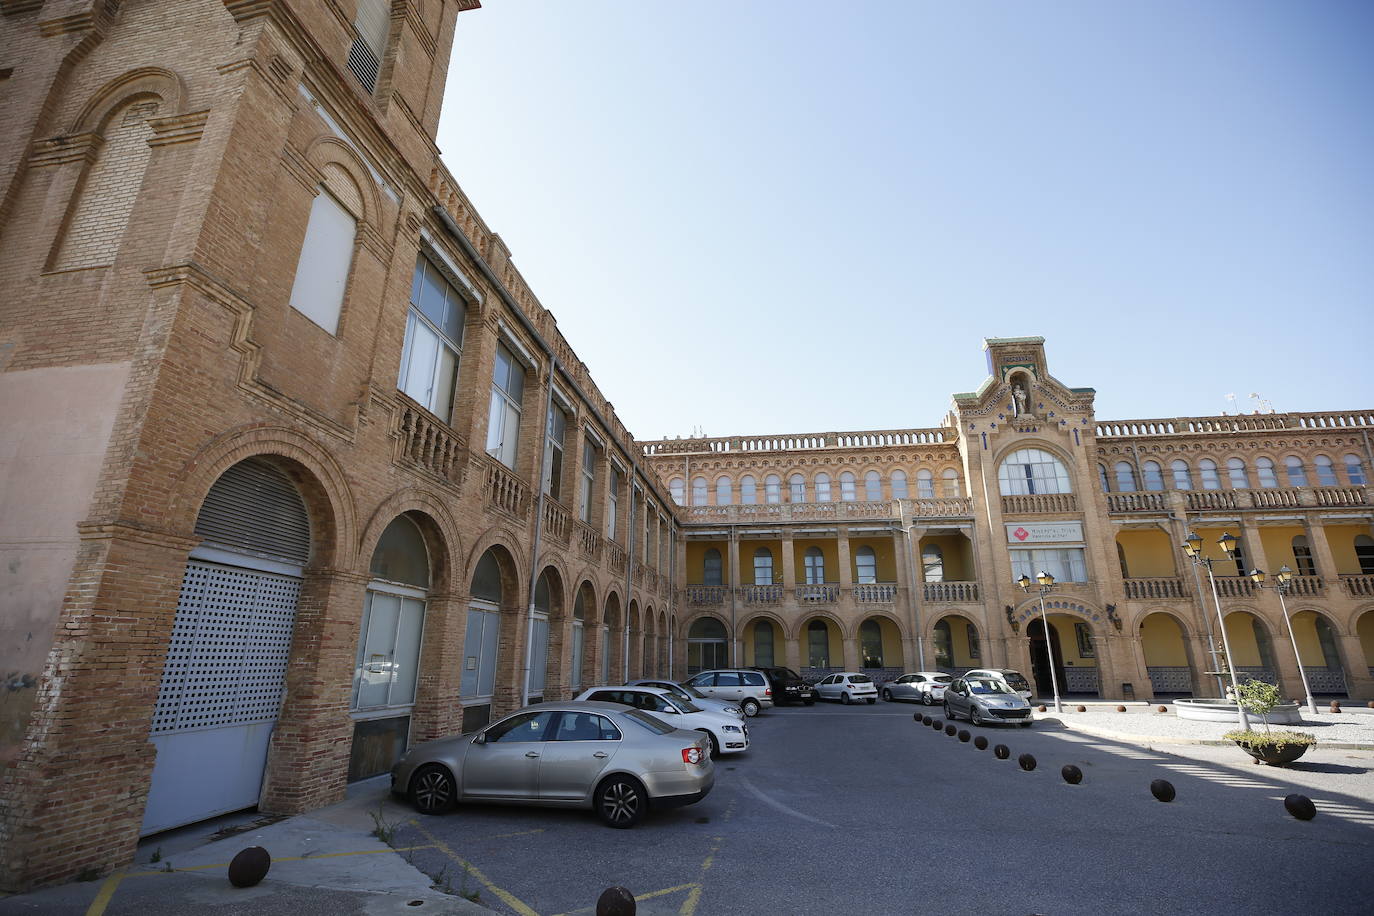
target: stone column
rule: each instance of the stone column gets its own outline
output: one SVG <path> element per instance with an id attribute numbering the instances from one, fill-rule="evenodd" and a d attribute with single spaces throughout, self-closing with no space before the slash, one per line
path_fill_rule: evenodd
<path id="1" fill-rule="evenodd" d="M 460 688 L 466 625 L 467 596 L 431 593 L 426 600 L 424 632 L 415 702 L 410 730 L 411 742 L 418 743 L 461 732 L 462 716 Z"/>
<path id="2" fill-rule="evenodd" d="M 784 531 L 781 543 L 781 564 L 782 574 L 781 583 L 784 587 L 785 592 L 790 595 L 797 584 L 795 556 L 795 544 L 790 531 Z"/>
<path id="3" fill-rule="evenodd" d="M 1304 522 L 1312 552 L 1317 575 L 1321 577 L 1327 589 L 1339 589 L 1338 568 L 1320 520 L 1307 517 Z M 1274 570 L 1266 570 L 1272 574 Z"/>
<path id="4" fill-rule="evenodd" d="M 837 540 L 838 568 L 838 582 L 842 592 L 847 592 L 853 586 L 853 573 L 850 553 L 848 528 L 844 527 L 839 530 Z"/>
<path id="5" fill-rule="evenodd" d="M 1367 700 L 1374 699 L 1374 677 L 1365 661 L 1364 648 L 1357 634 L 1337 636 L 1338 649 L 1345 673 L 1347 695 L 1352 699 Z"/>

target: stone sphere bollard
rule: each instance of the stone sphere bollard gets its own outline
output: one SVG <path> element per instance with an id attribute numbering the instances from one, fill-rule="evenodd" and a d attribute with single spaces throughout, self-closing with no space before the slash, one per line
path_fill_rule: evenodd
<path id="1" fill-rule="evenodd" d="M 980 735 L 975 737 L 973 741 L 974 746 L 979 750 L 985 750 L 988 746 L 988 739 L 984 736 Z"/>
<path id="2" fill-rule="evenodd" d="M 1123 713 L 1127 712 L 1127 708 L 1123 705 L 1118 705 L 1115 710 L 1119 713 Z"/>
<path id="3" fill-rule="evenodd" d="M 1037 764 L 1036 758 L 1032 755 L 1028 753 L 1024 753 L 1018 757 L 1018 763 L 1022 770 L 1029 772 L 1036 768 Z"/>
<path id="4" fill-rule="evenodd" d="M 635 916 L 637 905 L 633 895 L 626 888 L 619 886 L 614 886 L 604 890 L 598 899 L 595 912 L 597 916 Z"/>
<path id="5" fill-rule="evenodd" d="M 947 723 L 945 726 L 944 731 L 947 736 L 954 736 L 958 730 L 955 725 L 951 723 Z"/>
<path id="6" fill-rule="evenodd" d="M 1037 711 L 1042 713 L 1047 712 L 1047 706 L 1042 704 L 1037 707 Z"/>
<path id="7" fill-rule="evenodd" d="M 1004 760 L 1009 758 L 1010 754 L 1010 749 L 1005 745 L 999 744 L 994 747 L 994 754 L 997 759 Z"/>
<path id="8" fill-rule="evenodd" d="M 1306 796 L 1299 794 L 1290 794 L 1284 798 L 1285 809 L 1294 817 L 1304 821 L 1313 819 L 1317 813 L 1314 803 Z"/>
<path id="9" fill-rule="evenodd" d="M 1150 787 L 1151 794 L 1158 800 L 1162 802 L 1172 802 L 1176 796 L 1175 788 L 1169 781 L 1162 779 L 1156 779 L 1151 782 Z"/>
<path id="10" fill-rule="evenodd" d="M 1061 774 L 1064 781 L 1072 785 L 1076 785 L 1082 782 L 1083 775 L 1081 769 L 1075 765 L 1070 764 L 1064 766 L 1061 770 Z"/>
<path id="11" fill-rule="evenodd" d="M 236 887 L 245 888 L 257 885 L 268 873 L 271 863 L 270 854 L 261 846 L 251 846 L 242 850 L 234 856 L 229 865 L 227 872 L 228 880 Z"/>
<path id="12" fill-rule="evenodd" d="M 1332 713 L 1341 713 L 1341 704 L 1337 701 L 1332 701 L 1330 704 L 1329 711 Z"/>
<path id="13" fill-rule="evenodd" d="M 1156 709 L 1158 713 L 1168 713 L 1168 708 L 1164 705 L 1157 705 Z"/>
<path id="14" fill-rule="evenodd" d="M 967 730 L 960 730 L 958 733 L 958 740 L 962 743 L 966 743 L 970 741 L 971 737 L 971 733 Z"/>
<path id="15" fill-rule="evenodd" d="M 918 723 L 923 723 L 923 715 L 918 712 L 913 714 L 913 720 Z"/>
<path id="16" fill-rule="evenodd" d="M 1086 707 L 1083 705 L 1079 705 L 1075 708 L 1077 712 L 1083 713 L 1087 711 Z"/>

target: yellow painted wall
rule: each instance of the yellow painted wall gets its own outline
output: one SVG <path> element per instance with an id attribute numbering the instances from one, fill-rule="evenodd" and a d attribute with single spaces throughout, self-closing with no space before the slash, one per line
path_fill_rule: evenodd
<path id="1" fill-rule="evenodd" d="M 1369 526 L 1328 525 L 1324 529 L 1337 569 L 1336 573 L 1340 575 L 1361 575 L 1360 565 L 1354 549 L 1354 539 L 1359 535 L 1372 535 Z"/>
<path id="2" fill-rule="evenodd" d="M 744 664 L 749 665 L 763 664 L 755 656 L 755 629 L 760 621 L 756 619 L 745 623 L 742 634 L 742 655 L 745 660 Z M 780 666 L 786 664 L 786 649 L 782 632 L 779 626 L 773 621 L 764 621 L 773 629 L 773 664 Z"/>
<path id="3" fill-rule="evenodd" d="M 806 580 L 804 557 L 807 549 L 813 546 L 821 549 L 824 560 L 825 581 L 831 583 L 839 583 L 838 545 L 836 539 L 796 539 L 794 543 L 795 574 L 798 584 L 805 584 Z"/>
<path id="4" fill-rule="evenodd" d="M 1260 538 L 1268 565 L 1265 570 L 1271 577 L 1284 565 L 1289 566 L 1296 574 L 1299 570 L 1293 551 L 1292 542 L 1294 537 L 1306 535 L 1306 530 L 1299 524 L 1259 528 Z M 1251 562 L 1252 568 L 1256 564 Z"/>
<path id="5" fill-rule="evenodd" d="M 1126 530 L 1118 533 L 1117 542 L 1125 553 L 1129 578 L 1175 577 L 1179 575 L 1175 561 L 1175 548 L 1165 532 L 1157 530 Z"/>
<path id="6" fill-rule="evenodd" d="M 1141 638 L 1142 648 L 1147 666 L 1186 666 L 1188 661 L 1182 633 L 1177 623 L 1167 615 L 1155 613 L 1146 617 L 1141 626 Z"/>
<path id="7" fill-rule="evenodd" d="M 1330 665 L 1335 666 L 1339 662 L 1335 659 L 1327 660 L 1323 653 L 1316 627 L 1317 615 L 1312 610 L 1292 614 L 1293 634 L 1297 641 L 1301 664 L 1320 667 Z"/>
<path id="8" fill-rule="evenodd" d="M 1359 620 L 1357 624 L 1357 633 L 1362 645 L 1367 666 L 1374 669 L 1374 612 L 1366 612 Z"/>
<path id="9" fill-rule="evenodd" d="M 960 615 L 948 615 L 943 618 L 949 625 L 951 640 L 951 661 L 954 666 L 973 667 L 983 667 L 991 664 L 988 658 L 987 647 L 983 644 L 985 640 L 980 639 L 981 657 L 975 658 L 970 655 L 967 634 L 971 621 Z"/>
<path id="10" fill-rule="evenodd" d="M 874 550 L 877 564 L 876 577 L 879 583 L 896 583 L 896 557 L 891 538 L 861 538 L 850 540 L 851 581 L 858 582 L 856 558 L 859 548 L 866 546 Z M 829 573 L 829 562 L 827 558 L 827 573 Z"/>
<path id="11" fill-rule="evenodd" d="M 1247 612 L 1235 612 L 1224 617 L 1227 635 L 1234 663 L 1239 667 L 1260 666 L 1262 662 L 1252 623 L 1255 618 Z"/>
<path id="12" fill-rule="evenodd" d="M 740 577 L 742 584 L 759 584 L 754 581 L 754 553 L 761 548 L 766 548 L 771 551 L 773 559 L 773 584 L 782 586 L 783 582 L 782 546 L 779 540 L 741 540 L 740 545 Z"/>
<path id="13" fill-rule="evenodd" d="M 688 541 L 685 545 L 686 583 L 699 585 L 704 583 L 704 557 L 707 550 L 714 548 L 720 551 L 722 563 L 722 584 L 730 584 L 728 544 L 724 541 L 717 542 L 707 541 Z"/>
<path id="14" fill-rule="evenodd" d="M 1059 643 L 1058 650 L 1062 652 L 1063 665 L 1074 667 L 1091 667 L 1096 665 L 1097 661 L 1095 657 L 1086 657 L 1079 654 L 1075 624 L 1086 622 L 1080 617 L 1058 614 L 1049 614 L 1050 625 L 1058 631 Z M 1095 633 L 1089 624 L 1090 632 Z"/>
<path id="15" fill-rule="evenodd" d="M 1193 532 L 1203 539 L 1203 555 L 1215 560 L 1214 574 L 1218 576 L 1231 576 L 1248 573 L 1251 563 L 1251 557 L 1245 556 L 1246 569 L 1238 573 L 1236 564 L 1227 558 L 1217 542 L 1223 533 L 1228 533 L 1241 540 L 1241 532 L 1238 526 L 1229 526 L 1225 528 L 1193 528 Z M 1225 476 L 1225 467 L 1218 472 Z M 1204 588 L 1206 585 L 1205 570 L 1203 576 Z"/>
<path id="16" fill-rule="evenodd" d="M 918 565 L 917 577 L 923 577 L 923 568 L 921 562 L 921 553 L 928 544 L 938 546 L 944 555 L 944 581 L 976 581 L 972 559 L 972 551 L 971 542 L 963 535 L 945 535 L 920 538 L 916 560 Z"/>

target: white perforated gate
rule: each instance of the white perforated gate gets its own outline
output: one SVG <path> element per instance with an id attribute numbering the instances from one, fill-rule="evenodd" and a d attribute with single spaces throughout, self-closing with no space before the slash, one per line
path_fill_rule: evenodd
<path id="1" fill-rule="evenodd" d="M 142 831 L 145 835 L 258 804 L 270 735 L 279 713 L 301 580 L 290 576 L 192 560 L 188 562 L 150 737 L 158 751 Z"/>

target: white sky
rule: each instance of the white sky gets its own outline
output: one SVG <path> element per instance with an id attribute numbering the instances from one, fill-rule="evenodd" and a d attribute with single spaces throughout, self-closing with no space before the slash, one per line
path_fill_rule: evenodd
<path id="1" fill-rule="evenodd" d="M 460 15 L 439 143 L 448 164 L 635 437 L 756 434 L 939 425 L 955 392 L 975 389 L 985 378 L 984 337 L 1044 335 L 1052 373 L 1067 385 L 1096 387 L 1099 419 L 1162 417 L 1255 409 L 1254 391 L 1281 410 L 1374 409 L 1368 354 L 1374 322 L 1374 2 L 1228 0 L 1137 3 L 742 0 L 706 5 L 640 0 L 485 0 L 482 9 Z"/>

